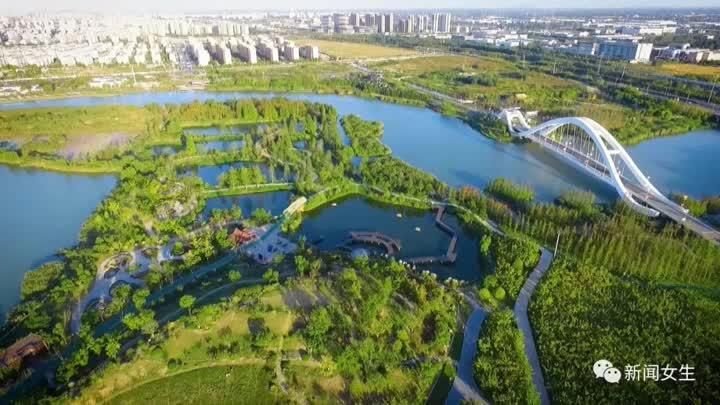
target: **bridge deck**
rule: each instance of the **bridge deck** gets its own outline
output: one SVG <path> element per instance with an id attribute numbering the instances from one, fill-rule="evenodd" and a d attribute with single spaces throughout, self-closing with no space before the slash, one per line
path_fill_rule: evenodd
<path id="1" fill-rule="evenodd" d="M 658 196 L 646 190 L 620 173 L 624 188 L 631 194 L 633 200 L 641 205 L 645 205 L 688 228 L 702 237 L 716 244 L 720 244 L 720 232 L 701 220 L 687 213 L 681 206 L 670 201 L 664 196 Z M 538 144 L 555 152 L 569 157 L 590 172 L 612 185 L 613 180 L 610 176 L 610 171 L 603 162 L 598 161 L 569 146 L 557 142 L 547 137 L 547 133 L 538 134 L 534 132 L 526 137 Z M 534 129 L 530 128 L 519 132 L 520 136 Z M 610 150 L 611 154 L 618 151 Z"/>

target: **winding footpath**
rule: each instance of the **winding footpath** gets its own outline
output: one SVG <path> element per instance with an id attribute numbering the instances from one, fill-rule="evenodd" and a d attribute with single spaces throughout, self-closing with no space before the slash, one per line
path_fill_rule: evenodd
<path id="1" fill-rule="evenodd" d="M 474 379 L 473 364 L 477 351 L 477 344 L 483 323 L 488 313 L 478 302 L 467 294 L 463 294 L 465 298 L 471 306 L 473 310 L 468 319 L 465 326 L 461 356 L 457 364 L 457 373 L 452 386 L 445 403 L 447 405 L 457 405 L 464 401 L 490 403 L 487 399 L 483 397 Z"/>
<path id="2" fill-rule="evenodd" d="M 523 286 L 514 306 L 514 312 L 518 327 L 523 335 L 526 355 L 532 369 L 533 384 L 540 395 L 541 404 L 546 405 L 550 404 L 549 394 L 545 385 L 541 367 L 536 347 L 532 328 L 528 316 L 528 307 L 533 294 L 539 282 L 550 267 L 553 259 L 553 254 L 545 248 L 541 248 L 541 256 L 539 261 L 535 268 L 531 273 Z"/>

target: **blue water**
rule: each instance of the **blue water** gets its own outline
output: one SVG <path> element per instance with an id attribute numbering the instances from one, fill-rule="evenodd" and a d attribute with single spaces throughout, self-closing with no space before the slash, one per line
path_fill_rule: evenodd
<path id="1" fill-rule="evenodd" d="M 396 156 L 454 186 L 471 185 L 482 188 L 494 178 L 503 177 L 534 187 L 538 200 L 549 201 L 568 189 L 581 189 L 594 191 L 601 200 L 615 200 L 615 191 L 606 185 L 577 171 L 548 152 L 532 145 L 500 144 L 482 136 L 458 119 L 445 117 L 428 109 L 384 103 L 380 101 L 333 95 L 217 92 L 165 92 L 161 93 L 140 93 L 107 97 L 84 97 L 16 103 L 0 104 L 0 110 L 40 107 L 79 106 L 116 104 L 145 105 L 151 103 L 186 103 L 194 101 L 223 100 L 238 98 L 265 98 L 278 96 L 331 104 L 343 115 L 354 113 L 365 119 L 382 121 L 385 129 L 384 142 L 390 146 Z M 704 131 L 679 137 L 655 139 L 629 149 L 631 155 L 638 155 L 639 167 L 651 177 L 662 192 L 679 191 L 695 197 L 720 193 L 720 183 L 715 176 L 720 170 L 720 159 L 716 159 L 720 136 L 718 131 Z M 685 159 L 675 159 L 675 142 L 682 144 L 686 154 L 693 156 L 693 160 L 702 164 L 688 165 Z"/>
<path id="2" fill-rule="evenodd" d="M 268 182 L 279 181 L 284 181 L 282 171 L 275 168 L 275 178 L 271 175 L 269 166 L 265 163 L 245 162 L 235 162 L 230 164 L 207 166 L 190 167 L 179 170 L 179 175 L 198 175 L 206 184 L 213 186 L 217 186 L 219 182 L 218 180 L 220 175 L 233 168 L 252 167 L 259 167 Z"/>
<path id="3" fill-rule="evenodd" d="M 691 132 L 683 136 L 667 137 L 650 140 L 630 148 L 629 152 L 633 159 L 645 174 L 650 177 L 650 181 L 660 190 L 667 193 L 672 192 L 682 193 L 697 198 L 720 194 L 720 131 L 714 130 L 704 130 Z"/>
<path id="4" fill-rule="evenodd" d="M 235 207 L 239 207 L 242 211 L 244 217 L 249 217 L 257 208 L 263 208 L 269 211 L 273 215 L 280 215 L 283 211 L 290 203 L 291 192 L 287 191 L 274 192 L 227 197 L 221 197 L 208 199 L 206 206 L 202 214 L 204 218 L 208 218 L 213 209 L 229 209 Z"/>
<path id="5" fill-rule="evenodd" d="M 616 199 L 616 193 L 606 185 L 579 172 L 551 154 L 535 145 L 500 144 L 482 136 L 458 119 L 445 117 L 430 110 L 344 96 L 292 94 L 285 97 L 332 104 L 342 115 L 354 113 L 365 119 L 382 121 L 385 129 L 384 142 L 390 146 L 396 156 L 454 186 L 471 185 L 482 188 L 494 178 L 503 177 L 534 187 L 538 200 L 549 201 L 567 189 L 582 189 L 594 191 L 603 201 Z M 95 207 L 110 191 L 115 183 L 113 176 L 68 175 L 28 170 L 15 170 L 0 166 L 0 184 L 3 188 L 3 196 L 0 200 L 0 242 L 3 258 L 0 270 L 0 305 L 5 309 L 17 301 L 22 274 L 42 262 L 62 248 L 75 244 L 81 226 Z M 683 136 L 654 139 L 628 149 L 639 166 L 662 192 L 680 192 L 695 197 L 720 194 L 720 131 L 695 131 Z M 145 105 L 151 103 L 184 103 L 196 101 L 257 97 L 264 98 L 276 96 L 272 94 L 193 92 L 168 92 L 164 93 L 142 93 L 108 97 L 85 97 L 4 104 L 0 104 L 0 110 L 42 107 L 104 105 L 113 104 Z M 287 206 L 289 193 L 269 196 L 250 196 L 214 199 L 208 203 L 208 207 L 227 207 L 238 203 L 247 215 L 258 206 L 267 206 L 276 214 Z M 216 183 L 217 175 L 228 168 L 198 168 L 198 174 L 211 184 Z M 156 147 L 156 153 L 176 153 L 174 147 Z M 329 222 L 327 230 L 336 226 Z M 343 224 L 337 224 L 339 233 Z"/>
<path id="6" fill-rule="evenodd" d="M 198 152 L 210 153 L 213 152 L 228 152 L 240 150 L 243 146 L 245 142 L 238 140 L 233 141 L 220 141 L 200 142 L 196 143 L 196 148 Z"/>
<path id="7" fill-rule="evenodd" d="M 43 171 L 19 169 L 0 166 L 0 182 L 3 192 L 0 202 L 0 307 L 4 313 L 19 300 L 20 286 L 24 273 L 53 258 L 60 249 L 70 247 L 76 244 L 81 226 L 94 210 L 101 200 L 110 193 L 117 181 L 114 176 L 106 176 L 69 175 Z"/>
<path id="8" fill-rule="evenodd" d="M 401 242 L 402 247 L 398 255 L 399 259 L 426 256 L 440 256 L 446 253 L 451 237 L 436 226 L 434 220 L 435 216 L 432 212 L 406 209 L 382 204 L 375 204 L 360 198 L 351 198 L 337 203 L 337 206 L 326 205 L 320 209 L 304 215 L 303 222 L 299 232 L 313 245 L 324 250 L 334 250 L 344 243 L 350 231 L 372 231 L 382 233 Z M 458 259 L 453 265 L 430 264 L 417 266 L 422 270 L 431 270 L 443 279 L 449 277 L 466 280 L 478 280 L 486 271 L 481 268 L 478 253 L 478 239 L 465 233 L 454 216 L 445 214 L 443 221 L 455 229 L 459 236 L 457 245 Z"/>

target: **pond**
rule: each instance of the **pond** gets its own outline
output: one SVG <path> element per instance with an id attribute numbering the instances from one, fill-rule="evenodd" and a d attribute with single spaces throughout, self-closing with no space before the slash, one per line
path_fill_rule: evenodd
<path id="1" fill-rule="evenodd" d="M 324 250 L 333 250 L 344 246 L 350 231 L 366 231 L 379 232 L 401 242 L 401 249 L 397 257 L 404 259 L 428 256 L 440 256 L 446 253 L 451 237 L 436 226 L 434 211 L 417 210 L 372 202 L 359 197 L 353 197 L 342 201 L 333 206 L 329 204 L 304 215 L 303 222 L 299 231 L 312 245 Z M 446 213 L 442 220 L 458 233 L 457 251 L 458 255 L 455 263 L 446 265 L 434 264 L 416 266 L 420 270 L 431 270 L 443 279 L 450 277 L 471 281 L 480 279 L 486 271 L 480 264 L 478 248 L 478 239 L 462 229 L 456 217 Z"/>
<path id="2" fill-rule="evenodd" d="M 198 175 L 207 185 L 215 186 L 219 186 L 219 176 L 232 169 L 247 167 L 258 167 L 265 177 L 268 182 L 282 182 L 294 180 L 294 174 L 290 173 L 286 177 L 281 168 L 270 168 L 266 163 L 254 162 L 233 162 L 233 163 L 205 166 L 186 167 L 178 170 L 179 176 Z"/>
<path id="3" fill-rule="evenodd" d="M 283 210 L 290 204 L 291 193 L 287 191 L 272 192 L 253 194 L 249 194 L 238 196 L 223 197 L 211 198 L 207 200 L 206 205 L 201 215 L 204 219 L 208 219 L 214 209 L 219 209 L 226 210 L 235 207 L 239 207 L 242 211 L 243 217 L 249 217 L 257 208 L 263 208 L 269 211 L 273 216 L 282 214 Z"/>
<path id="4" fill-rule="evenodd" d="M 232 141 L 221 141 L 199 142 L 196 143 L 196 147 L 197 151 L 202 153 L 221 152 L 228 152 L 240 150 L 244 146 L 244 141 L 238 140 L 234 140 Z"/>

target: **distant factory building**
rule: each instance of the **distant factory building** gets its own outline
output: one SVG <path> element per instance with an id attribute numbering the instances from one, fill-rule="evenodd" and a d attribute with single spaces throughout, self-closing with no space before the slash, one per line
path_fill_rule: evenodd
<path id="1" fill-rule="evenodd" d="M 651 43 L 645 43 L 626 41 L 605 41 L 599 44 L 598 54 L 601 58 L 630 61 L 631 62 L 649 62 L 653 46 Z"/>

